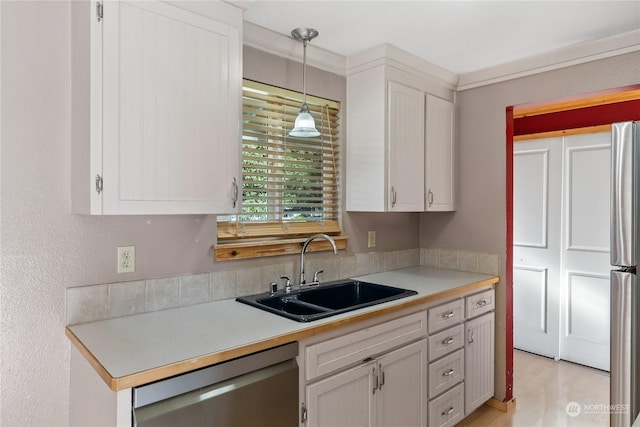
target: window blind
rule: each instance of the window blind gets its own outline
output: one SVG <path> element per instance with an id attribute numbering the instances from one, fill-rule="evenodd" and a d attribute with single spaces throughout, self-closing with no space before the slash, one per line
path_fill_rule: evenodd
<path id="1" fill-rule="evenodd" d="M 321 136 L 310 138 L 289 137 L 288 132 L 292 129 L 301 104 L 302 94 L 244 79 L 243 96 L 242 173 L 242 210 L 240 215 L 224 218 L 218 225 L 218 240 L 224 240 L 305 235 L 316 232 L 339 234 L 339 134 L 339 102 L 307 96 L 307 103 Z"/>

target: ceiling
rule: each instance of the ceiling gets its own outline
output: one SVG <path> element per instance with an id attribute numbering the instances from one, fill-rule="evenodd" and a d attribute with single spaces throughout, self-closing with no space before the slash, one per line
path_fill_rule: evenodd
<path id="1" fill-rule="evenodd" d="M 305 26 L 317 29 L 320 35 L 309 44 L 346 57 L 385 43 L 393 45 L 429 62 L 459 75 L 475 72 L 526 58 L 549 53 L 584 43 L 635 31 L 634 38 L 640 47 L 640 1 L 427 1 L 423 0 L 405 1 L 368 1 L 301 0 L 295 1 L 249 0 L 245 2 L 244 20 L 287 36 L 293 28 Z"/>

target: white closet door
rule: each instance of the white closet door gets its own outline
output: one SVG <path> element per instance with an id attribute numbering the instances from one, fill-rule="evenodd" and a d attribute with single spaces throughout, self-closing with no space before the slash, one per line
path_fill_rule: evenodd
<path id="1" fill-rule="evenodd" d="M 565 137 L 563 163 L 563 218 L 562 249 L 564 289 L 561 310 L 561 327 L 560 358 L 604 370 L 609 370 L 609 327 L 610 323 L 609 240 L 610 152 L 610 133 L 593 134 Z"/>
<path id="2" fill-rule="evenodd" d="M 603 133 L 518 142 L 514 148 L 514 263 L 513 269 L 514 301 L 514 346 L 520 349 L 605 370 L 609 370 L 609 260 L 610 134 Z"/>
<path id="3" fill-rule="evenodd" d="M 513 279 L 514 347 L 557 359 L 559 355 L 559 301 L 561 292 L 560 263 L 560 218 L 562 137 L 518 142 L 514 146 L 514 210 Z"/>

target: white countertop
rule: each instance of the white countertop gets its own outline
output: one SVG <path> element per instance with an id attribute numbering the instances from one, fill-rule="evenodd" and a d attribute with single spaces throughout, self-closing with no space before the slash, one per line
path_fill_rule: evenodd
<path id="1" fill-rule="evenodd" d="M 190 361 L 226 352 L 237 357 L 243 348 L 267 341 L 274 341 L 276 345 L 295 340 L 299 339 L 300 333 L 309 330 L 327 329 L 331 323 L 342 324 L 345 319 L 395 306 L 402 306 L 410 302 L 480 282 L 491 280 L 497 281 L 496 276 L 422 267 L 412 267 L 398 270 L 357 277 L 358 280 L 394 286 L 417 291 L 417 295 L 307 323 L 297 322 L 244 304 L 231 299 L 107 320 L 69 326 L 71 332 L 88 353 L 96 360 L 113 379 L 126 377 L 182 362 L 188 362 L 178 369 L 186 371 Z M 200 367 L 196 361 L 190 369 Z M 111 384 L 113 390 L 122 387 Z"/>

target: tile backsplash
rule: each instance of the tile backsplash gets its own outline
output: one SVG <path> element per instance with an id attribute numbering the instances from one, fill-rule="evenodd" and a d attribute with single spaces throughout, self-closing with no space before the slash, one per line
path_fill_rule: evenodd
<path id="1" fill-rule="evenodd" d="M 287 275 L 295 284 L 298 273 L 298 262 L 289 262 L 258 267 L 135 281 L 67 288 L 67 325 L 107 319 L 231 298 L 268 291 L 270 282 L 280 282 L 280 276 Z M 419 265 L 495 275 L 499 275 L 499 257 L 495 254 L 449 249 L 415 249 L 395 251 L 359 253 L 355 255 L 316 257 L 308 259 L 305 270 L 309 276 L 321 269 L 325 271 L 320 277 L 324 282 Z"/>

